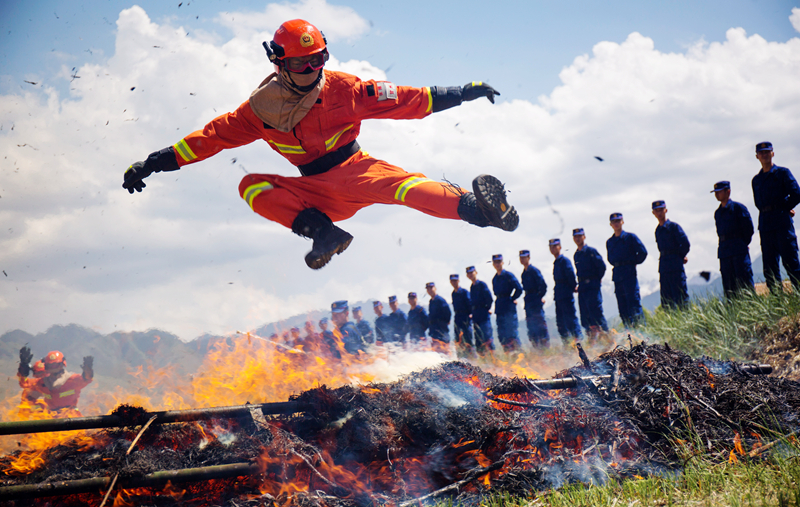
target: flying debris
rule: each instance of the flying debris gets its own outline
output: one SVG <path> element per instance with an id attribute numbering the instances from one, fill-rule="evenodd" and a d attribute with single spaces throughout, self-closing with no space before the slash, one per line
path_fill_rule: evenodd
<path id="1" fill-rule="evenodd" d="M 605 160 L 602 157 L 596 156 L 594 158 L 601 162 Z"/>
<path id="2" fill-rule="evenodd" d="M 712 272 L 706 271 L 702 271 L 698 274 L 707 282 L 710 281 L 711 273 Z"/>
<path id="3" fill-rule="evenodd" d="M 32 85 L 37 85 L 38 83 L 39 82 L 35 82 L 24 80 L 24 82 Z"/>
<path id="4" fill-rule="evenodd" d="M 559 211 L 554 208 L 548 196 L 546 194 L 545 198 L 551 210 L 558 218 L 560 222 L 560 228 L 558 232 L 553 237 L 558 237 L 563 233 L 564 229 L 564 221 Z"/>
<path id="5" fill-rule="evenodd" d="M 134 91 L 136 87 L 134 86 L 129 89 L 132 91 Z"/>
<path id="6" fill-rule="evenodd" d="M 5 276 L 8 277 L 7 273 L 3 270 L 4 271 L 2 271 Z"/>

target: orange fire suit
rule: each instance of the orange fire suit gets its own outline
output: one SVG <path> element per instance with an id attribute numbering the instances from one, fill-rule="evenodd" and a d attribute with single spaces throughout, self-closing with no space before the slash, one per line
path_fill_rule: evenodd
<path id="1" fill-rule="evenodd" d="M 50 387 L 44 382 L 46 378 L 37 379 L 30 388 L 42 394 L 47 405 L 48 410 L 53 411 L 70 408 L 75 409 L 78 403 L 81 391 L 92 382 L 92 379 L 86 380 L 81 374 L 65 372 L 66 379 L 62 382 L 58 379 L 55 386 Z"/>
<path id="2" fill-rule="evenodd" d="M 433 97 L 429 88 L 400 87 L 388 82 L 364 81 L 345 73 L 325 70 L 325 82 L 317 102 L 291 132 L 281 132 L 267 125 L 256 116 L 247 101 L 235 111 L 215 118 L 201 130 L 193 132 L 173 146 L 179 167 L 213 156 L 224 149 L 242 146 L 261 138 L 291 163 L 298 166 L 311 163 L 355 141 L 360 131 L 361 121 L 365 119 L 422 119 L 432 112 Z M 342 162 L 319 174 L 299 177 L 291 177 L 269 174 L 250 174 L 244 177 L 239 186 L 240 195 L 256 213 L 290 228 L 298 213 L 307 208 L 315 208 L 324 213 L 334 222 L 350 218 L 360 209 L 375 203 L 404 205 L 439 218 L 460 219 L 457 210 L 461 193 L 467 191 L 431 180 L 419 173 L 408 173 L 400 168 L 369 156 L 366 152 L 359 150 Z"/>

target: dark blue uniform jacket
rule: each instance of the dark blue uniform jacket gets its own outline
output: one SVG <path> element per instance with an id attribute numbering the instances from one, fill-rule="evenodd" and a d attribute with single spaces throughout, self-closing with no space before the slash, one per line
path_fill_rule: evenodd
<path id="1" fill-rule="evenodd" d="M 493 297 L 486 283 L 480 280 L 476 280 L 472 285 L 470 291 L 470 296 L 472 308 L 473 322 L 485 322 L 489 317 L 489 312 L 491 309 L 493 302 Z"/>
<path id="2" fill-rule="evenodd" d="M 515 312 L 515 307 L 513 302 L 521 296 L 522 292 L 522 287 L 514 274 L 506 270 L 502 270 L 501 274 L 496 274 L 493 279 L 493 290 L 496 297 L 495 306 L 495 314 L 505 314 Z"/>
<path id="3" fill-rule="evenodd" d="M 554 294 L 556 300 L 572 300 L 575 287 L 577 286 L 575 275 L 572 265 L 568 258 L 563 255 L 559 255 L 554 262 L 553 275 L 555 283 Z"/>
<path id="4" fill-rule="evenodd" d="M 429 321 L 427 311 L 421 306 L 417 306 L 414 308 L 409 310 L 407 321 L 407 329 L 411 337 L 418 338 L 424 336 L 429 325 Z"/>
<path id="5" fill-rule="evenodd" d="M 682 271 L 684 265 L 683 260 L 687 255 L 690 249 L 690 244 L 688 238 L 679 224 L 666 220 L 664 226 L 658 225 L 655 231 L 655 237 L 660 254 L 659 263 L 659 273 L 665 273 L 678 271 Z"/>
<path id="6" fill-rule="evenodd" d="M 729 200 L 726 207 L 719 206 L 714 215 L 719 242 L 718 251 L 718 258 L 724 258 L 749 254 L 748 247 L 754 233 L 754 228 L 752 220 L 747 208 L 743 204 Z"/>
<path id="7" fill-rule="evenodd" d="M 582 250 L 575 250 L 574 259 L 576 272 L 579 283 L 584 282 L 595 281 L 600 282 L 605 274 L 606 266 L 602 257 L 596 249 L 585 244 Z"/>
<path id="8" fill-rule="evenodd" d="M 607 241 L 608 262 L 614 266 L 612 276 L 612 280 L 617 281 L 636 277 L 636 265 L 643 263 L 647 256 L 646 248 L 636 235 L 623 231 L 619 237 L 615 236 L 610 237 Z"/>
<path id="9" fill-rule="evenodd" d="M 760 210 L 758 230 L 763 232 L 770 231 L 786 231 L 793 230 L 793 221 L 789 211 L 800 203 L 800 187 L 789 169 L 774 165 L 768 173 L 761 171 L 753 178 L 752 183 L 755 205 Z"/>
<path id="10" fill-rule="evenodd" d="M 390 329 L 391 335 L 391 339 L 395 341 L 403 341 L 405 337 L 407 320 L 406 315 L 403 311 L 398 308 L 397 310 L 393 312 L 388 316 L 391 324 Z"/>
<path id="11" fill-rule="evenodd" d="M 452 295 L 453 310 L 456 315 L 465 315 L 467 316 L 472 313 L 470 296 L 470 292 L 461 286 L 457 291 L 453 290 Z"/>
<path id="12" fill-rule="evenodd" d="M 541 300 L 547 294 L 547 285 L 540 271 L 534 266 L 529 264 L 527 268 L 521 273 L 521 283 L 525 292 L 524 299 L 526 308 L 540 307 L 542 304 Z"/>
<path id="13" fill-rule="evenodd" d="M 451 318 L 451 311 L 449 306 L 444 298 L 438 294 L 432 298 L 429 304 L 429 326 L 432 334 L 437 330 L 442 332 L 446 332 Z"/>

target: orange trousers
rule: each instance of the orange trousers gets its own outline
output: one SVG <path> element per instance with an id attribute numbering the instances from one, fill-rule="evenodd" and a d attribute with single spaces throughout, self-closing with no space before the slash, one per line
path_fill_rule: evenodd
<path id="1" fill-rule="evenodd" d="M 240 195 L 255 212 L 268 219 L 290 228 L 297 215 L 304 209 L 315 208 L 324 213 L 334 222 L 348 219 L 361 209 L 376 203 L 404 205 L 435 217 L 460 220 L 457 210 L 461 194 L 468 191 L 443 183 L 434 181 L 419 173 L 409 173 L 398 167 L 371 157 L 363 151 L 359 151 L 343 163 L 322 174 L 312 176 L 290 177 L 268 174 L 250 174 L 244 177 L 239 186 Z"/>

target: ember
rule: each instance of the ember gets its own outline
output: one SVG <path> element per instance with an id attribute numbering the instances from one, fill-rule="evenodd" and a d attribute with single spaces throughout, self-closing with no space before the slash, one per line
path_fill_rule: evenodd
<path id="1" fill-rule="evenodd" d="M 474 504 L 487 492 L 506 492 L 521 496 L 569 482 L 601 483 L 610 478 L 640 477 L 677 468 L 682 463 L 672 442 L 691 433 L 692 443 L 713 449 L 721 462 L 756 456 L 775 436 L 797 431 L 800 387 L 796 382 L 756 375 L 739 364 L 691 358 L 664 345 L 639 346 L 615 349 L 593 361 L 562 372 L 550 387 L 573 387 L 554 392 L 542 381 L 494 376 L 466 363 L 453 362 L 418 372 L 392 383 L 311 389 L 289 399 L 304 411 L 266 418 L 256 405 L 227 417 L 138 428 L 111 429 L 93 433 L 91 446 L 80 440 L 67 440 L 44 451 L 23 470 L 16 465 L 21 453 L 0 458 L 0 499 L 15 505 L 45 505 L 45 501 L 30 498 L 59 495 L 58 505 L 98 505 L 109 488 L 115 505 L 280 505 L 349 507 L 388 502 L 404 507 L 445 496 Z M 126 406 L 115 413 L 139 425 L 150 415 Z"/>

